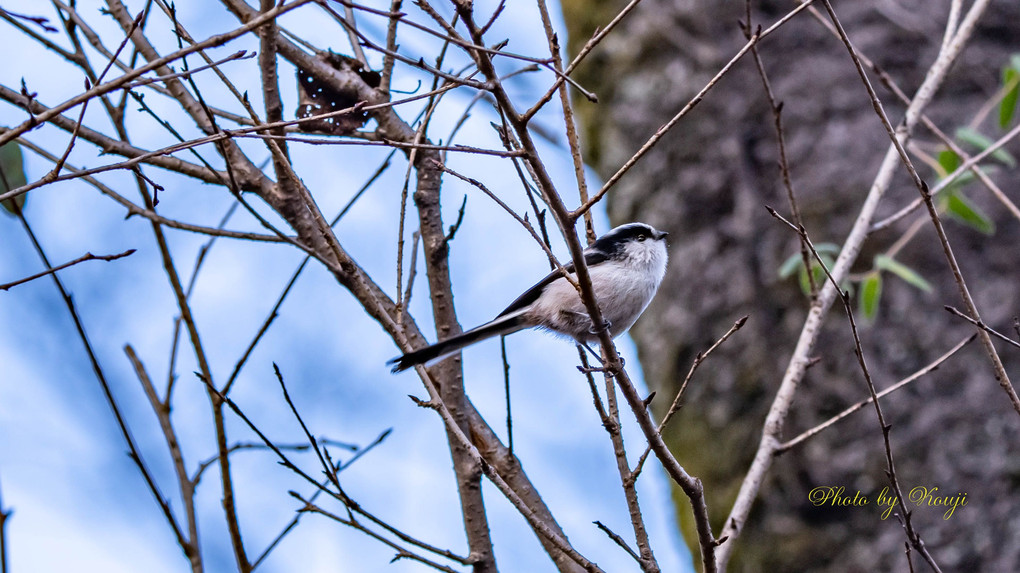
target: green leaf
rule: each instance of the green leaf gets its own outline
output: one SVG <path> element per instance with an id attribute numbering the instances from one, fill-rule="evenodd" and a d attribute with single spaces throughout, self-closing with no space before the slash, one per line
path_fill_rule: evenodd
<path id="1" fill-rule="evenodd" d="M 953 151 L 949 149 L 945 149 L 940 152 L 938 156 L 938 163 L 943 171 L 939 176 L 942 178 L 958 169 L 962 162 L 960 157 Z"/>
<path id="2" fill-rule="evenodd" d="M 815 245 L 815 250 L 821 255 L 825 254 L 836 255 L 840 254 L 841 248 L 839 245 L 832 243 L 820 243 Z M 826 265 L 832 267 L 827 261 Z"/>
<path id="3" fill-rule="evenodd" d="M 1005 129 L 1009 126 L 1012 120 L 1017 106 L 1018 96 L 1020 96 L 1020 71 L 1012 67 L 1008 67 L 1003 70 L 1003 87 L 1006 91 L 1000 103 L 999 110 L 999 122 L 1000 128 Z"/>
<path id="4" fill-rule="evenodd" d="M 801 254 L 797 253 L 787 258 L 779 268 L 778 273 L 779 277 L 785 279 L 793 275 L 798 269 L 803 267 L 803 258 Z"/>
<path id="5" fill-rule="evenodd" d="M 819 257 L 827 269 L 831 270 L 835 265 L 835 261 L 833 257 L 829 255 L 824 253 L 820 253 Z M 826 280 L 826 275 L 824 270 L 821 266 L 816 263 L 815 265 L 817 272 L 821 273 L 821 277 Z"/>
<path id="6" fill-rule="evenodd" d="M 975 204 L 963 193 L 954 191 L 948 194 L 945 203 L 947 212 L 952 218 L 985 234 L 989 235 L 994 234 L 995 226 L 992 220 Z"/>
<path id="7" fill-rule="evenodd" d="M 866 319 L 870 321 L 874 319 L 877 314 L 879 300 L 881 295 L 882 285 L 881 275 L 878 273 L 871 274 L 863 281 L 860 292 L 860 305 Z"/>
<path id="8" fill-rule="evenodd" d="M 992 140 L 980 133 L 972 129 L 964 127 L 960 128 L 956 131 L 956 138 L 963 142 L 971 145 L 983 151 L 993 144 Z M 999 148 L 990 155 L 1010 168 L 1016 167 L 1017 161 L 1013 156 L 1003 149 Z"/>
<path id="9" fill-rule="evenodd" d="M 819 256 L 822 264 L 815 262 L 812 266 L 813 276 L 816 287 L 821 288 L 828 279 L 828 276 L 825 269 L 831 269 L 836 265 L 833 257 L 828 254 L 820 253 Z"/>
<path id="10" fill-rule="evenodd" d="M 798 274 L 798 281 L 801 289 L 804 295 L 810 297 L 811 295 L 811 284 L 808 277 L 808 274 L 803 265 L 799 267 L 800 270 Z"/>
<path id="11" fill-rule="evenodd" d="M 798 269 L 803 267 L 803 257 L 799 252 L 788 257 L 779 268 L 778 273 L 781 278 L 787 278 L 793 275 Z M 840 251 L 840 246 L 833 243 L 822 243 L 815 245 L 815 249 L 826 264 L 831 269 L 833 259 L 824 257 L 826 254 L 837 255 Z M 811 265 L 817 265 L 813 261 Z"/>
<path id="12" fill-rule="evenodd" d="M 880 254 L 875 257 L 874 262 L 876 268 L 890 272 L 894 274 L 906 282 L 925 292 L 931 292 L 932 288 L 931 284 L 918 274 L 917 272 L 889 256 Z"/>
<path id="13" fill-rule="evenodd" d="M 802 292 L 807 296 L 811 296 L 811 284 L 807 272 L 802 264 L 799 268 L 798 279 Z M 815 286 L 820 287 L 827 280 L 825 272 L 821 265 L 816 262 L 812 263 L 812 272 Z M 827 267 L 831 268 L 832 262 L 826 255 L 821 256 Z"/>
<path id="14" fill-rule="evenodd" d="M 801 289 L 807 297 L 811 295 L 811 283 L 809 279 L 807 270 L 803 263 L 803 256 L 799 253 L 795 253 L 787 258 L 780 267 L 778 271 L 780 278 L 789 278 L 796 272 Z M 830 270 L 835 264 L 833 255 L 837 255 L 840 251 L 840 246 L 833 243 L 821 243 L 814 246 L 821 261 Z M 827 279 L 824 269 L 817 261 L 812 260 L 811 271 L 814 276 L 814 282 L 816 286 L 820 285 Z"/>
<path id="15" fill-rule="evenodd" d="M 964 187 L 975 180 L 976 176 L 973 171 L 967 170 L 955 179 L 952 185 L 960 188 Z M 999 172 L 1002 167 L 995 165 L 988 165 L 986 166 L 976 168 L 986 175 L 991 175 Z"/>
<path id="16" fill-rule="evenodd" d="M 10 142 L 0 147 L 0 194 L 25 185 L 27 182 L 23 166 L 23 158 L 20 146 L 17 142 Z M 0 206 L 10 212 L 15 214 L 23 208 L 27 195 L 23 194 L 13 199 L 0 202 Z"/>

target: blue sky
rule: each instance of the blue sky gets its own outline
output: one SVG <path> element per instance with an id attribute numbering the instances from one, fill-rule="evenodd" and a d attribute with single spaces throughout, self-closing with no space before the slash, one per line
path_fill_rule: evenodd
<path id="1" fill-rule="evenodd" d="M 13 571 L 182 571 L 188 566 L 126 450 L 53 283 L 46 278 L 0 293 L 0 491 L 4 507 L 15 511 L 7 525 L 8 557 Z M 303 435 L 282 400 L 271 366 L 278 363 L 306 423 L 316 435 L 363 445 L 391 427 L 391 436 L 342 474 L 345 489 L 366 508 L 412 534 L 463 554 L 465 544 L 444 430 L 435 413 L 414 406 L 406 395 L 426 395 L 414 373 L 392 376 L 383 362 L 398 353 L 394 345 L 322 267 L 308 267 L 242 374 L 231 396 L 260 428 L 280 443 L 301 443 Z M 179 516 L 182 510 L 162 434 L 122 348 L 131 343 L 160 389 L 165 385 L 176 307 L 147 221 L 124 218 L 124 208 L 78 181 L 48 186 L 30 194 L 27 216 L 53 262 L 137 248 L 135 255 L 115 262 L 89 262 L 61 272 L 147 463 Z M 638 570 L 634 562 L 591 524 L 598 519 L 628 539 L 632 536 L 611 447 L 576 365 L 574 345 L 539 332 L 510 336 L 515 452 L 577 549 L 609 571 Z M 444 218 L 451 224 L 465 195 L 467 213 L 450 251 L 458 316 L 465 328 L 485 322 L 548 270 L 546 257 L 522 228 L 474 188 L 448 177 L 444 184 Z M 196 284 L 192 305 L 216 380 L 224 382 L 302 257 L 293 247 L 219 239 L 211 249 Z M 308 514 L 259 571 L 424 571 L 406 560 L 389 565 L 392 551 L 359 532 Z M 387 292 L 395 293 L 398 197 L 407 163 L 401 155 L 336 228 L 340 241 Z M 309 494 L 309 487 L 264 451 L 247 451 L 232 457 L 245 540 L 254 555 L 294 516 L 298 504 L 287 490 Z M 380 164 L 387 150 L 375 148 L 293 145 L 295 166 L 326 216 L 331 218 Z M 81 91 L 82 74 L 0 22 L 0 43 L 9 59 L 0 69 L 0 84 L 17 87 L 23 79 L 43 104 L 54 105 Z M 174 417 L 189 468 L 214 455 L 209 408 L 189 346 L 180 345 Z M 554 569 L 523 519 L 488 482 L 485 492 L 497 556 L 504 571 L 550 571 Z M 689 557 L 674 527 L 666 477 L 651 463 L 637 483 L 656 555 L 666 572 L 689 568 Z M 162 215 L 215 226 L 234 200 L 223 190 L 151 168 L 145 172 L 166 188 L 160 195 Z M 505 414 L 499 343 L 492 340 L 464 352 L 465 379 L 471 401 L 499 429 Z M 200 530 L 209 572 L 234 568 L 219 503 L 218 474 L 213 466 L 199 485 Z M 501 159 L 453 154 L 449 166 L 483 182 L 521 213 L 528 203 L 509 164 Z M 545 42 L 533 4 L 510 2 L 489 39 L 511 39 L 507 50 L 544 57 Z M 38 272 L 41 266 L 16 219 L 0 215 L 0 283 Z M 282 21 L 316 45 L 348 53 L 349 45 L 337 26 L 309 6 Z M 196 38 L 232 29 L 237 23 L 214 2 L 178 1 L 179 18 Z M 476 107 L 456 142 L 498 149 L 493 110 L 484 102 Z M 566 148 L 543 140 L 541 152 L 569 204 L 576 187 Z M 166 230 L 182 278 L 187 281 L 206 236 Z M 429 136 L 445 140 L 473 93 L 463 89 L 446 96 Z M 261 108 L 255 59 L 225 65 L 232 80 Z M 134 113 L 129 121 L 138 146 L 160 146 L 173 140 L 148 117 Z M 549 74 L 528 74 L 511 83 L 511 95 L 527 105 L 549 85 Z M 435 339 L 423 276 L 418 277 L 411 312 L 430 340 Z M 78 10 L 116 45 L 122 37 L 96 1 L 83 1 Z M 45 126 L 26 137 L 58 155 L 67 143 L 67 134 Z M 202 75 L 198 83 L 213 104 L 240 111 L 212 75 Z M 83 142 L 69 156 L 72 166 L 97 166 L 113 160 Z M 401 51 L 433 59 L 437 43 L 420 34 L 402 40 Z M 131 178 L 118 171 L 100 179 L 134 201 L 138 195 Z M 50 6 L 27 0 L 4 1 L 7 10 L 54 17 Z M 280 63 L 287 118 L 294 114 L 293 67 Z M 170 101 L 143 89 L 148 103 L 186 127 Z M 625 433 L 633 461 L 645 443 L 626 412 Z M 412 93 L 425 78 L 403 68 L 393 87 Z M 555 101 L 537 120 L 551 132 L 563 132 Z M 162 51 L 175 48 L 160 14 L 151 25 Z M 247 442 L 256 439 L 239 420 L 227 414 L 231 439 Z M 641 375 L 632 344 L 626 337 L 617 342 L 635 378 Z M 42 176 L 50 165 L 26 151 L 29 180 Z M 22 111 L 0 103 L 0 126 L 24 121 Z M 220 56 L 258 46 L 248 36 L 213 52 Z M 262 231 L 249 215 L 238 212 L 229 228 Z M 85 118 L 107 129 L 100 105 L 91 105 Z M 318 471 L 312 455 L 293 454 L 308 472 Z M 445 67 L 457 70 L 468 60 L 454 51 Z M 267 155 L 257 142 L 243 143 L 256 159 Z M 382 27 L 361 19 L 364 31 L 377 38 Z M 599 233 L 610 228 L 602 211 L 596 212 Z M 400 113 L 410 121 L 420 108 L 408 104 Z M 279 219 L 252 197 L 260 212 L 278 224 Z M 475 2 L 479 13 L 488 13 L 494 2 Z M 556 255 L 567 256 L 554 236 Z"/>

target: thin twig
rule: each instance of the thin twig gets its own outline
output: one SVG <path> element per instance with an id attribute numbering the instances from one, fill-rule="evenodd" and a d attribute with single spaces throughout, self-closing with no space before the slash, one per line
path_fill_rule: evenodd
<path id="1" fill-rule="evenodd" d="M 89 100 L 85 100 L 82 104 L 81 109 L 69 142 L 64 153 L 56 163 L 52 171 L 47 174 L 44 179 L 56 177 L 59 173 L 74 147 L 80 129 L 88 106 Z M 114 62 L 128 43 L 132 34 L 136 31 L 141 22 L 145 12 L 141 11 L 133 22 L 131 27 L 127 32 L 123 40 L 109 60 L 107 64 L 95 80 L 100 84 L 107 73 L 108 73 Z M 88 90 L 92 84 L 91 80 L 86 79 L 85 84 L 85 89 Z"/>
<path id="2" fill-rule="evenodd" d="M 397 551 L 397 555 L 391 562 L 401 558 L 408 558 L 428 566 L 434 569 L 448 573 L 458 573 L 458 571 L 447 566 L 436 562 L 402 547 L 371 529 L 367 528 L 355 519 L 342 517 L 326 510 L 303 498 L 295 492 L 290 492 L 292 496 L 301 501 L 305 506 L 298 511 L 317 513 L 337 522 L 353 528 L 360 531 Z"/>
<path id="3" fill-rule="evenodd" d="M 295 473 L 307 482 L 317 487 L 321 491 L 329 495 L 341 503 L 350 510 L 363 516 L 407 542 L 439 555 L 467 564 L 470 560 L 413 538 L 395 529 L 365 510 L 357 503 L 342 491 L 334 491 L 326 488 L 290 460 L 283 452 L 284 447 L 277 445 L 264 434 L 240 408 L 235 402 L 218 391 L 210 384 L 199 376 L 209 390 L 217 395 L 227 407 L 237 415 L 247 427 L 253 431 L 267 448 L 273 452 L 280 460 L 281 464 Z M 354 458 L 345 465 L 337 467 L 335 471 L 339 472 L 350 464 Z M 390 432 L 387 431 L 376 440 L 381 441 Z"/>
<path id="4" fill-rule="evenodd" d="M 638 5 L 641 0 L 631 0 L 607 25 L 596 32 L 586 43 L 554 83 L 523 116 L 524 120 L 528 121 L 550 101 L 553 96 L 561 87 L 565 80 L 594 48 Z"/>
<path id="5" fill-rule="evenodd" d="M 106 400 L 113 414 L 118 428 L 128 448 L 128 455 L 140 472 L 147 487 L 159 506 L 179 545 L 185 548 L 187 540 L 168 501 L 159 488 L 152 473 L 146 464 L 118 404 L 108 380 L 91 343 L 72 297 L 68 293 L 58 275 L 52 272 L 50 275 L 73 321 L 79 339 L 83 345 L 95 376 Z M 53 268 L 23 213 L 18 210 L 18 216 L 40 259 L 47 268 Z"/>
<path id="6" fill-rule="evenodd" d="M 744 45 L 688 103 L 668 121 L 664 124 L 604 183 L 601 189 L 597 192 L 586 202 L 571 213 L 571 218 L 575 220 L 588 211 L 604 197 L 640 159 L 644 157 L 677 123 L 689 113 L 722 78 L 759 40 L 761 36 L 761 31 L 757 30 Z"/>
<path id="7" fill-rule="evenodd" d="M 90 99 L 118 89 L 143 74 L 163 66 L 199 50 L 224 44 L 248 32 L 285 13 L 314 0 L 294 0 L 286 5 L 278 6 L 241 26 L 229 32 L 213 36 L 203 41 L 154 60 L 115 79 L 95 86 L 79 95 L 50 109 L 46 112 L 9 130 L 0 136 L 0 146 L 19 136 L 39 123 L 47 121 L 53 117 Z"/>
<path id="8" fill-rule="evenodd" d="M 299 424 L 307 439 L 308 443 L 315 453 L 324 471 L 331 482 L 342 495 L 344 493 L 337 477 L 336 469 L 332 463 L 327 462 L 317 440 L 316 440 L 304 421 L 289 394 L 283 377 L 278 365 L 274 361 L 273 366 L 274 373 L 279 383 L 284 399 L 295 418 Z"/>
<path id="9" fill-rule="evenodd" d="M 936 185 L 927 190 L 932 197 L 951 187 L 956 180 L 967 171 L 977 168 L 978 164 L 1010 142 L 1020 136 L 1020 123 L 980 152 L 964 160 L 955 170 L 939 180 Z M 906 206 L 889 216 L 873 224 L 868 228 L 869 233 L 881 230 L 893 224 L 926 204 L 923 197 L 918 197 Z"/>
<path id="10" fill-rule="evenodd" d="M 125 85 L 122 89 L 128 90 L 158 82 L 165 82 L 174 79 L 190 79 L 195 74 L 206 70 L 215 68 L 225 63 L 253 58 L 257 54 L 248 52 L 244 50 L 240 50 L 232 54 L 219 60 L 213 61 L 198 67 L 170 74 L 148 78 L 144 78 Z"/>
<path id="11" fill-rule="evenodd" d="M 0 284 L 0 290 L 6 291 L 14 287 L 37 279 L 83 262 L 92 260 L 111 261 L 128 256 L 136 252 L 136 249 L 129 249 L 121 253 L 113 255 L 108 255 L 96 256 L 89 252 L 82 256 L 76 259 L 58 266 L 50 268 L 46 270 L 25 278 L 5 284 Z"/>
<path id="12" fill-rule="evenodd" d="M 287 535 L 296 528 L 301 518 L 304 514 L 301 512 L 296 512 L 294 516 L 275 538 L 266 547 L 253 562 L 252 569 L 255 570 L 272 552 Z M 392 428 L 384 431 L 372 442 L 368 445 L 360 449 L 346 462 L 336 467 L 337 474 L 342 471 L 380 444 L 392 432 Z M 327 477 L 323 482 L 319 483 L 317 488 L 313 492 L 308 500 L 314 502 L 330 482 L 330 478 Z M 461 559 L 457 556 L 451 556 L 452 559 Z"/>
<path id="13" fill-rule="evenodd" d="M 546 242 L 539 235 L 532 225 L 526 219 L 522 217 L 486 186 L 482 183 L 474 178 L 468 177 L 453 170 L 438 161 L 434 164 L 441 170 L 476 187 L 492 200 L 511 216 L 529 232 L 533 238 L 543 249 L 553 267 L 559 270 L 566 280 L 574 285 L 574 280 L 555 256 Z"/>
<path id="14" fill-rule="evenodd" d="M 642 558 L 632 549 L 629 546 L 624 539 L 610 529 L 600 521 L 596 520 L 593 523 L 609 537 L 613 541 L 620 547 L 626 551 L 637 563 L 643 565 Z"/>
<path id="15" fill-rule="evenodd" d="M 16 13 L 5 9 L 0 8 L 0 14 L 7 20 L 12 23 L 22 20 L 30 22 L 38 26 L 47 32 L 57 32 L 57 29 L 50 25 L 47 18 L 40 16 L 33 16 Z"/>
<path id="16" fill-rule="evenodd" d="M 996 331 L 980 320 L 976 320 L 959 311 L 958 309 L 949 305 L 945 305 L 944 308 L 950 313 L 963 319 L 984 331 L 1015 347 L 1020 348 L 1020 343 Z"/>
<path id="17" fill-rule="evenodd" d="M 798 226 L 802 225 L 802 221 L 791 179 L 786 147 L 782 116 L 783 104 L 777 101 L 758 50 L 756 45 L 751 48 L 756 68 L 762 81 L 766 96 L 773 115 L 779 156 L 779 166 L 793 222 Z M 815 296 L 818 288 L 815 281 L 815 274 L 812 270 L 810 258 L 806 244 L 801 240 L 800 245 L 801 260 L 806 272 L 811 297 Z M 746 0 L 745 5 L 746 22 L 741 25 L 746 39 L 751 39 L 752 21 L 751 0 Z"/>
<path id="18" fill-rule="evenodd" d="M 919 176 L 886 114 L 849 39 L 828 0 L 822 0 L 830 17 L 850 55 L 872 102 L 876 112 L 887 131 L 899 157 L 911 176 L 926 206 L 962 299 L 969 315 L 975 320 L 980 321 L 980 316 L 952 249 L 927 185 Z M 1009 378 L 988 333 L 980 329 L 979 336 L 992 365 L 996 380 L 1007 395 L 1015 411 L 1020 415 L 1020 399 Z M 956 37 L 962 36 L 974 27 L 981 7 L 987 5 L 988 0 L 977 0 L 959 26 L 959 30 L 950 45 L 956 42 Z"/>
<path id="19" fill-rule="evenodd" d="M 643 514 L 636 491 L 636 477 L 630 468 L 621 429 L 618 401 L 613 377 L 607 372 L 604 376 L 607 411 L 607 418 L 602 422 L 609 435 L 614 448 L 614 453 L 632 527 L 640 554 L 635 556 L 644 573 L 658 573 L 660 569 L 650 545 Z M 620 538 L 618 544 L 627 547 Z M 609 534 L 608 528 L 602 528 Z"/>
<path id="20" fill-rule="evenodd" d="M 8 573 L 7 562 L 6 526 L 7 521 L 13 515 L 13 510 L 4 510 L 3 503 L 2 493 L 0 493 L 0 573 Z"/>
<path id="21" fill-rule="evenodd" d="M 1014 217 L 1020 220 L 1020 208 L 1011 200 L 1001 190 L 978 165 L 973 164 L 968 168 L 978 179 L 1003 205 Z M 877 75 L 879 81 L 903 103 L 909 105 L 910 99 L 887 72 L 863 54 L 858 53 L 861 62 Z M 943 144 L 965 161 L 970 160 L 970 155 L 936 125 L 927 115 L 922 113 L 919 121 Z M 888 218 L 872 226 L 873 231 L 909 214 L 907 209 L 914 210 L 922 204 L 921 198 L 917 198 L 911 205 Z M 812 6 L 809 11 L 813 17 L 837 38 L 839 34 L 831 22 Z M 954 0 L 951 5 L 951 13 L 948 26 L 957 20 L 953 13 L 960 10 L 961 0 Z M 989 104 L 995 105 L 1005 92 L 1001 91 L 989 99 Z M 932 189 L 932 195 L 936 194 L 944 187 L 940 185 Z M 951 36 L 947 28 L 947 38 Z"/>
<path id="22" fill-rule="evenodd" d="M 901 513 L 900 517 L 907 539 L 922 556 L 936 573 L 941 573 L 941 570 L 927 549 L 923 541 L 912 525 L 911 514 L 907 509 L 896 472 L 890 437 L 891 424 L 887 424 L 864 354 L 851 303 L 849 293 L 841 289 L 810 240 L 803 226 L 797 226 L 786 220 L 771 207 L 767 207 L 771 215 L 794 229 L 806 243 L 817 263 L 821 266 L 831 286 L 839 291 L 841 300 L 854 341 L 854 350 L 870 396 L 870 402 L 874 405 L 878 421 L 883 434 L 886 459 L 886 474 L 894 491 Z M 828 0 L 821 0 L 828 8 Z"/>
<path id="23" fill-rule="evenodd" d="M 682 398 L 689 383 L 697 369 L 711 353 L 746 323 L 749 316 L 745 316 L 737 320 L 731 328 L 705 351 L 700 353 L 696 356 L 669 409 L 658 425 L 656 432 L 661 436 L 669 421 L 679 410 L 682 404 Z M 640 456 L 632 472 L 634 479 L 642 472 L 643 466 L 652 450 L 649 444 Z"/>
<path id="24" fill-rule="evenodd" d="M 707 359 L 709 355 L 725 342 L 735 333 L 742 328 L 748 319 L 747 314 L 736 321 L 727 332 L 718 339 L 706 350 L 700 353 L 696 356 L 669 409 L 658 426 L 657 432 L 661 434 L 665 427 L 673 416 L 680 408 L 685 390 L 699 366 Z"/>
<path id="25" fill-rule="evenodd" d="M 575 122 L 572 103 L 569 92 L 564 83 L 559 90 L 566 136 L 574 169 L 575 180 L 577 184 L 580 204 L 585 204 L 589 198 L 589 193 L 585 173 L 585 167 L 582 155 L 582 149 Z M 563 70 L 563 61 L 559 43 L 545 0 L 539 0 L 538 5 L 550 52 L 552 56 L 554 69 L 564 77 L 568 77 Z M 584 216 L 586 235 L 589 244 L 593 243 L 596 239 L 591 212 L 586 210 Z"/>
<path id="26" fill-rule="evenodd" d="M 386 38 L 386 51 L 383 58 L 383 64 L 381 74 L 380 91 L 388 94 L 390 91 L 395 59 L 393 55 L 396 51 L 397 47 L 397 29 L 403 15 L 400 11 L 402 0 L 391 0 L 390 11 L 388 18 Z"/>
<path id="27" fill-rule="evenodd" d="M 198 534 L 196 511 L 194 496 L 197 483 L 189 478 L 179 441 L 171 419 L 170 396 L 168 392 L 165 402 L 160 399 L 144 366 L 131 345 L 125 345 L 124 351 L 132 365 L 160 425 L 173 465 L 177 478 L 188 527 L 188 536 L 187 543 L 182 545 L 182 549 L 191 564 L 194 573 L 202 573 L 204 568 Z"/>
<path id="28" fill-rule="evenodd" d="M 811 362 L 810 355 L 821 332 L 821 325 L 827 312 L 835 300 L 838 290 L 825 283 L 812 303 L 787 368 L 765 420 L 763 433 L 752 462 L 738 492 L 721 535 L 731 541 L 719 548 L 719 559 L 724 569 L 736 546 L 735 541 L 746 524 L 757 496 L 775 459 L 775 448 L 780 445 L 780 438 L 798 388 Z M 837 283 L 846 277 L 861 250 L 876 212 L 891 182 L 899 161 L 895 145 L 887 149 L 881 165 L 831 271 Z M 905 119 L 897 135 L 897 139 L 907 140 L 924 108 L 928 105 L 964 46 L 972 28 L 961 26 L 956 41 L 939 53 L 913 99 L 907 107 Z M 980 0 L 969 11 L 968 18 L 977 20 L 987 3 Z"/>
<path id="29" fill-rule="evenodd" d="M 755 45 L 762 39 L 779 28 L 809 6 L 813 0 L 806 0 L 788 13 L 768 28 L 763 30 L 759 26 L 745 44 L 681 110 L 662 126 L 606 181 L 598 192 L 587 202 L 571 213 L 571 217 L 575 220 L 601 200 L 604 195 L 650 150 L 685 116 L 689 113 L 733 66 Z"/>
<path id="30" fill-rule="evenodd" d="M 81 179 L 122 206 L 126 208 L 128 217 L 136 215 L 140 216 L 167 227 L 211 236 L 263 242 L 284 242 L 279 236 L 237 231 L 196 225 L 168 218 L 158 214 L 154 210 L 145 208 L 132 202 L 95 178 L 88 175 L 82 175 Z M 18 144 L 50 161 L 56 161 L 57 157 L 39 146 L 23 138 L 18 138 Z M 82 170 L 69 164 L 65 164 L 64 170 L 74 173 L 78 173 Z"/>
<path id="31" fill-rule="evenodd" d="M 838 414 L 783 443 L 776 448 L 777 455 L 783 453 L 818 434 L 838 422 L 861 409 L 871 402 L 873 398 L 869 397 L 854 404 Z M 935 370 L 962 348 L 976 339 L 977 334 L 975 333 L 957 344 L 952 348 L 932 362 L 907 377 L 878 393 L 876 397 L 881 398 L 895 391 L 920 379 L 929 373 Z"/>
<path id="32" fill-rule="evenodd" d="M 500 336 L 501 356 L 503 365 L 504 381 L 504 389 L 506 409 L 506 423 L 508 448 L 511 453 L 513 452 L 513 422 L 511 404 L 510 381 L 510 364 L 507 356 L 506 345 L 506 336 Z"/>

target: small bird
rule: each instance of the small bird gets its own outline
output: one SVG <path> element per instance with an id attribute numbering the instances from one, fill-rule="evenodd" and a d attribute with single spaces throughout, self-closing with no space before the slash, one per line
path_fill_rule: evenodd
<path id="1" fill-rule="evenodd" d="M 651 301 L 665 274 L 668 256 L 665 240 L 668 234 L 643 223 L 629 223 L 612 229 L 584 251 L 585 261 L 589 271 L 595 296 L 613 338 L 629 330 Z M 538 327 L 566 336 L 582 344 L 597 341 L 597 329 L 593 328 L 589 314 L 574 286 L 564 278 L 559 270 L 554 270 L 515 300 L 492 321 L 437 343 L 388 361 L 394 373 L 444 358 L 470 345 L 495 336 L 508 334 L 527 328 Z M 574 264 L 570 263 L 563 268 L 576 279 Z"/>

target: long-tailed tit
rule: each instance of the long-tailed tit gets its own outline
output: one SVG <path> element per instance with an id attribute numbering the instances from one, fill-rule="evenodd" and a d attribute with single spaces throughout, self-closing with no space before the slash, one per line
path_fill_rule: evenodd
<path id="1" fill-rule="evenodd" d="M 667 263 L 666 233 L 642 223 L 630 223 L 618 227 L 605 234 L 583 252 L 588 267 L 595 296 L 613 338 L 629 330 L 651 301 L 664 276 Z M 573 285 L 565 279 L 559 270 L 555 270 L 515 300 L 492 321 L 443 341 L 390 360 L 387 364 L 393 366 L 393 372 L 399 372 L 420 364 L 429 363 L 456 353 L 465 347 L 491 337 L 509 334 L 526 328 L 539 327 L 571 338 L 580 343 L 597 341 L 597 329 L 593 328 L 589 314 Z M 574 266 L 571 262 L 563 267 L 575 279 Z"/>

